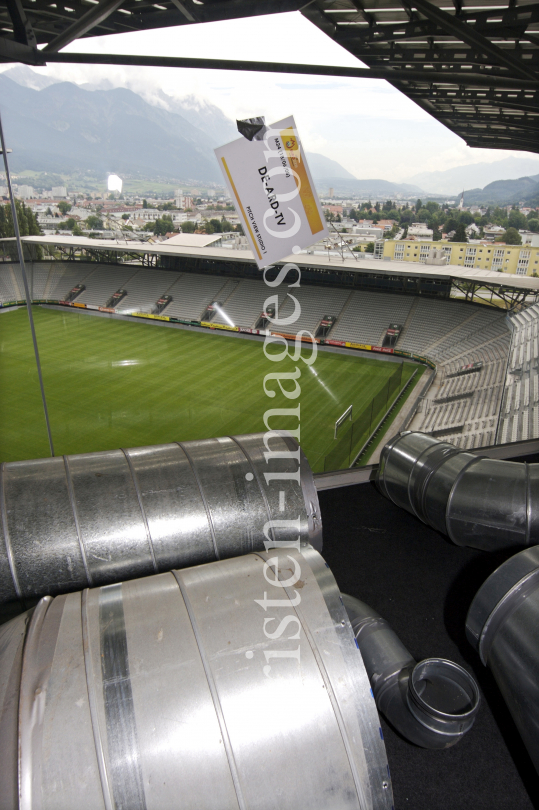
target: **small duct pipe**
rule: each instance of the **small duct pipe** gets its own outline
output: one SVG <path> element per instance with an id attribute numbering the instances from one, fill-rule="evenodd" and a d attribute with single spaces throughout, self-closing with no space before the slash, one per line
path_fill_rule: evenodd
<path id="1" fill-rule="evenodd" d="M 529 464 L 484 458 L 459 450 L 453 445 L 440 441 L 429 435 L 415 432 L 404 432 L 393 438 L 383 449 L 377 476 L 377 484 L 382 493 L 396 504 L 410 512 L 432 528 L 448 536 L 455 544 L 490 551 L 516 549 L 539 543 L 539 464 Z"/>
<path id="2" fill-rule="evenodd" d="M 264 549 L 267 541 L 308 543 L 322 550 L 321 521 L 317 493 L 309 463 L 294 439 L 275 432 L 263 433 L 1 464 L 0 469 L 0 603 L 65 593 Z"/>
<path id="3" fill-rule="evenodd" d="M 491 670 L 539 775 L 539 545 L 512 556 L 492 573 L 478 591 L 470 607 L 466 621 L 466 632 L 468 639 L 480 656 L 482 663 Z"/>
<path id="4" fill-rule="evenodd" d="M 354 597 L 342 594 L 342 598 L 366 668 L 377 707 L 395 729 L 406 739 L 418 746 L 430 749 L 444 749 L 456 744 L 473 725 L 480 703 L 479 689 L 473 677 L 463 668 L 451 661 L 439 658 L 430 658 L 417 663 L 386 621 L 367 605 Z"/>
<path id="5" fill-rule="evenodd" d="M 0 804 L 3 810 L 146 810 L 150 808 L 192 808 L 198 810 L 391 810 L 393 802 L 387 759 L 375 702 L 335 580 L 323 559 L 310 547 L 303 550 L 280 548 L 53 598 L 45 596 L 33 610 L 0 627 Z"/>

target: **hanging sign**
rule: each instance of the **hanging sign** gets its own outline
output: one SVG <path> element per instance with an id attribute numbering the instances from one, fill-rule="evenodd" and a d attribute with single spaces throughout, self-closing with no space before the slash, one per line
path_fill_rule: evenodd
<path id="1" fill-rule="evenodd" d="M 214 150 L 259 269 L 312 245 L 329 234 L 293 117 L 291 116 L 262 129 L 251 141 L 245 136 Z"/>

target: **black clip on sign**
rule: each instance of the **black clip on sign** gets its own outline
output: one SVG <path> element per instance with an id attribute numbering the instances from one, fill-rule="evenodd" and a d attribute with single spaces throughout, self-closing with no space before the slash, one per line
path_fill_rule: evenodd
<path id="1" fill-rule="evenodd" d="M 259 141 L 263 140 L 268 128 L 265 125 L 265 116 L 260 116 L 258 117 L 250 118 L 236 121 L 238 130 L 248 141 Z"/>

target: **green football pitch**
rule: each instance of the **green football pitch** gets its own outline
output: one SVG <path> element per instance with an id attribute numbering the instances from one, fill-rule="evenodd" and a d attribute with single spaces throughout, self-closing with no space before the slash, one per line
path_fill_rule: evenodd
<path id="1" fill-rule="evenodd" d="M 96 451 L 263 431 L 263 416 L 268 409 L 300 406 L 301 444 L 314 470 L 323 469 L 324 457 L 334 446 L 334 422 L 352 403 L 356 413 L 383 387 L 396 367 L 392 362 L 319 351 L 313 366 L 286 360 L 274 363 L 265 356 L 262 342 L 239 339 L 235 336 L 159 327 L 154 324 L 105 319 L 71 311 L 48 310 L 36 305 L 33 309 L 55 451 L 56 455 Z M 18 309 L 0 315 L 0 462 L 45 457 L 50 455 L 26 309 Z M 275 382 L 267 385 L 278 393 L 271 399 L 263 390 L 264 375 L 293 370 L 299 367 L 301 392 L 297 400 L 286 399 Z M 273 418 L 272 428 L 297 429 L 297 418 Z M 291 392 L 295 382 L 288 380 L 282 384 Z M 405 363 L 406 376 L 417 366 Z M 304 357 L 310 356 L 310 348 L 304 347 Z"/>

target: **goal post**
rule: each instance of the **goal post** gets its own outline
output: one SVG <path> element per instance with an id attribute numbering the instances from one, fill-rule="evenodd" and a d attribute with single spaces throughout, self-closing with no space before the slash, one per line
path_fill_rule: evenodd
<path id="1" fill-rule="evenodd" d="M 353 405 L 350 405 L 342 415 L 335 421 L 334 432 L 334 438 L 336 441 L 339 427 L 349 418 L 352 422 L 352 417 Z"/>

